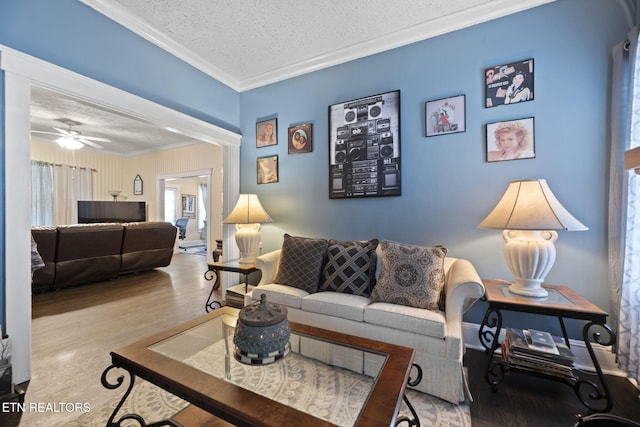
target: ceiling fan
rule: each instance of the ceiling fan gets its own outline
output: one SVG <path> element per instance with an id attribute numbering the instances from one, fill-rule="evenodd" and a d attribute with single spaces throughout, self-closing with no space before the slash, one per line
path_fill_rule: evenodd
<path id="1" fill-rule="evenodd" d="M 59 137 L 55 141 L 64 148 L 71 149 L 77 149 L 81 148 L 85 145 L 87 145 L 97 149 L 103 149 L 103 147 L 95 142 L 93 141 L 102 142 L 110 142 L 110 139 L 99 137 L 85 136 L 79 131 L 72 129 L 72 126 L 77 126 L 83 124 L 69 119 L 58 119 L 59 122 L 65 123 L 68 127 L 68 129 L 64 129 L 56 127 L 52 128 L 58 132 L 49 132 L 32 130 L 31 132 L 40 134 L 55 135 Z"/>

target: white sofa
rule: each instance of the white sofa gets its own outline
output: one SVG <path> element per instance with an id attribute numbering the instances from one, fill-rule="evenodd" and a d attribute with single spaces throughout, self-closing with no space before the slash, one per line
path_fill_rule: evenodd
<path id="1" fill-rule="evenodd" d="M 463 402 L 469 393 L 463 367 L 464 344 L 462 334 L 462 321 L 464 310 L 474 300 L 483 296 L 484 290 L 481 280 L 472 264 L 467 260 L 448 257 L 444 258 L 446 306 L 444 312 L 373 301 L 367 297 L 330 291 L 310 293 L 294 287 L 273 283 L 277 271 L 281 249 L 262 255 L 256 259 L 255 266 L 262 271 L 261 280 L 253 290 L 245 296 L 245 305 L 257 300 L 265 293 L 268 301 L 284 305 L 288 308 L 288 317 L 290 321 L 414 348 L 416 352 L 415 361 L 422 369 L 423 375 L 422 381 L 414 388 L 456 404 Z M 379 277 L 380 269 L 381 249 L 378 245 L 376 277 Z"/>

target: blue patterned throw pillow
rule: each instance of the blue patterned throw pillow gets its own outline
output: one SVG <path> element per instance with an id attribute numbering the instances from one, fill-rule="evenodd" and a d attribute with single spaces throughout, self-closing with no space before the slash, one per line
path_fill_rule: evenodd
<path id="1" fill-rule="evenodd" d="M 327 259 L 323 269 L 323 281 L 319 290 L 328 291 L 333 291 L 368 297 L 375 285 L 376 251 L 378 240 L 373 239 L 366 242 L 342 242 L 334 240 L 329 241 L 327 252 Z"/>
<path id="2" fill-rule="evenodd" d="M 320 280 L 322 267 L 328 242 L 324 239 L 316 239 L 301 237 L 295 237 L 285 233 L 279 264 L 274 283 L 282 284 L 298 288 L 310 293 L 317 292 Z"/>

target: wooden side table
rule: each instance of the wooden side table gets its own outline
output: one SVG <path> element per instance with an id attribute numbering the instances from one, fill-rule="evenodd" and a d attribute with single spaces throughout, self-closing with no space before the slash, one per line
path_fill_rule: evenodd
<path id="1" fill-rule="evenodd" d="M 479 338 L 489 356 L 485 379 L 494 392 L 502 381 L 505 373 L 510 371 L 539 376 L 563 382 L 572 387 L 581 403 L 594 412 L 609 412 L 613 406 L 608 386 L 592 347 L 592 341 L 608 347 L 615 343 L 615 333 L 606 323 L 607 313 L 571 289 L 565 286 L 543 285 L 550 295 L 544 298 L 525 297 L 509 292 L 509 283 L 503 281 L 483 280 L 486 291 L 482 299 L 489 304 L 479 330 Z M 502 311 L 506 310 L 558 317 L 565 342 L 570 347 L 563 318 L 578 319 L 588 321 L 583 328 L 583 339 L 596 371 L 599 384 L 578 378 L 572 379 L 561 378 L 534 371 L 524 370 L 511 366 L 501 358 L 495 358 L 495 351 L 499 345 L 499 337 L 502 326 Z"/>
<path id="2" fill-rule="evenodd" d="M 248 264 L 240 263 L 239 260 L 233 260 L 231 261 L 220 261 L 208 264 L 208 269 L 205 273 L 205 280 L 213 280 L 214 276 L 216 280 L 212 285 L 211 291 L 205 305 L 205 310 L 207 313 L 223 306 L 220 302 L 213 299 L 214 290 L 218 288 L 219 286 L 220 275 L 218 273 L 222 271 L 239 273 L 244 276 L 245 292 L 248 290 L 248 275 L 259 270 L 254 264 Z"/>

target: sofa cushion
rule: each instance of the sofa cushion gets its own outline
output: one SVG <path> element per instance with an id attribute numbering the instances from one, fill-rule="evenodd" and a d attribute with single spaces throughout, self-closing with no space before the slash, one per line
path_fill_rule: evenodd
<path id="1" fill-rule="evenodd" d="M 323 280 L 319 290 L 328 291 L 333 291 L 368 297 L 375 285 L 376 251 L 378 240 L 373 239 L 367 242 L 342 242 L 334 240 L 329 240 L 328 244 L 326 260 L 323 270 Z"/>
<path id="2" fill-rule="evenodd" d="M 253 301 L 260 300 L 261 294 L 265 294 L 267 301 L 271 303 L 281 304 L 290 307 L 300 309 L 302 298 L 306 297 L 309 293 L 301 289 L 285 285 L 275 284 L 268 284 L 253 288 L 251 296 Z"/>
<path id="3" fill-rule="evenodd" d="M 317 313 L 335 317 L 363 322 L 364 318 L 364 309 L 370 302 L 369 298 L 362 296 L 326 291 L 328 292 L 318 292 L 307 296 L 303 298 L 301 307 L 303 311 Z"/>
<path id="4" fill-rule="evenodd" d="M 376 302 L 385 302 L 432 310 L 438 310 L 444 285 L 444 259 L 448 250 L 442 246 L 428 247 L 409 245 L 388 241 L 381 241 L 382 257 L 380 277 L 371 295 L 371 301 Z"/>
<path id="5" fill-rule="evenodd" d="M 446 334 L 446 319 L 443 311 L 434 311 L 394 304 L 377 302 L 369 304 L 364 310 L 364 322 L 380 326 L 385 326 L 391 328 L 444 339 Z"/>
<path id="6" fill-rule="evenodd" d="M 327 247 L 327 240 L 323 239 L 316 239 L 301 237 L 295 237 L 285 233 L 279 264 L 274 283 L 282 284 L 298 288 L 310 293 L 316 292 L 318 289 L 324 257 Z"/>

